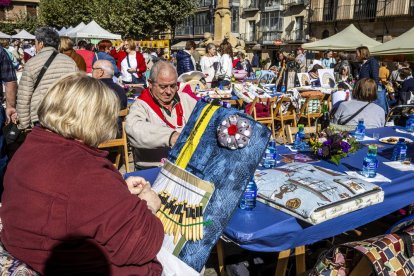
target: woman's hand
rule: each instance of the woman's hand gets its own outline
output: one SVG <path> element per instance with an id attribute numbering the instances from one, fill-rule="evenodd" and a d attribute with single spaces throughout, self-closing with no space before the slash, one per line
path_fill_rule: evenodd
<path id="1" fill-rule="evenodd" d="M 145 188 L 138 196 L 141 200 L 145 200 L 147 203 L 148 208 L 152 211 L 153 215 L 154 214 L 160 209 L 161 205 L 161 201 L 157 193 L 155 192 L 150 188 Z"/>
<path id="2" fill-rule="evenodd" d="M 130 73 L 136 73 L 137 71 L 137 69 L 135 68 L 129 68 L 127 71 Z"/>
<path id="3" fill-rule="evenodd" d="M 144 190 L 147 189 L 151 190 L 151 188 L 148 181 L 141 177 L 140 177 L 133 176 L 129 177 L 125 180 L 127 184 L 128 188 L 131 193 L 131 194 L 138 195 Z"/>

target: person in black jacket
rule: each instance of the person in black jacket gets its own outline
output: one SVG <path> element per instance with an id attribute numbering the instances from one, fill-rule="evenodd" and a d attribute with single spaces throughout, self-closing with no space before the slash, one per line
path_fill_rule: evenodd
<path id="1" fill-rule="evenodd" d="M 195 51 L 196 45 L 194 41 L 187 41 L 186 43 L 185 50 L 181 50 L 178 52 L 176 57 L 177 61 L 177 70 L 178 76 L 179 76 L 184 73 L 197 70 L 196 69 L 196 63 L 193 57 L 192 58 L 192 53 Z"/>
<path id="2" fill-rule="evenodd" d="M 370 56 L 370 50 L 365 46 L 361 46 L 356 49 L 356 56 L 358 61 L 362 62 L 359 72 L 358 79 L 366 78 L 370 78 L 374 80 L 377 84 L 377 99 L 375 103 L 383 108 L 386 115 L 388 112 L 388 108 L 389 106 L 385 89 L 384 88 L 379 79 L 379 63 L 375 58 Z"/>
<path id="3" fill-rule="evenodd" d="M 411 104 L 411 98 L 413 97 L 414 91 L 414 79 L 412 76 L 412 72 L 410 68 L 402 68 L 399 75 L 402 80 L 403 80 L 401 89 L 397 92 L 399 92 L 399 100 L 398 102 L 400 105 Z"/>

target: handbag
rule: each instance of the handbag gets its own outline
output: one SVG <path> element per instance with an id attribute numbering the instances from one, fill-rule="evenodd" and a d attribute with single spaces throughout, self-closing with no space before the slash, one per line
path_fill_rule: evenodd
<path id="1" fill-rule="evenodd" d="M 13 123 L 9 123 L 3 127 L 3 133 L 6 143 L 6 153 L 9 159 L 11 159 L 14 154 L 21 145 L 22 145 L 26 138 L 26 134 L 29 132 L 18 129 L 17 124 Z"/>
<path id="2" fill-rule="evenodd" d="M 135 73 L 130 73 L 130 74 L 132 78 L 132 84 L 138 84 L 139 82 L 138 78 L 133 74 Z M 130 62 L 129 59 L 129 55 L 127 55 L 127 63 L 129 68 L 131 68 Z"/>

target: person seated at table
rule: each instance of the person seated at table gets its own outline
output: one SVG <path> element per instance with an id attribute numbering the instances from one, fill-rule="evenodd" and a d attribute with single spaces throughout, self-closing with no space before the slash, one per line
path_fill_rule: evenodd
<path id="1" fill-rule="evenodd" d="M 175 68 L 171 63 L 159 60 L 151 69 L 149 81 L 149 87 L 143 91 L 138 100 L 134 102 L 130 108 L 129 114 L 126 118 L 126 131 L 133 149 L 135 168 L 140 169 L 159 166 L 162 158 L 166 158 L 171 147 L 175 144 L 182 129 L 189 118 L 197 101 L 187 94 L 177 92 L 178 88 L 177 83 L 177 72 Z"/>
<path id="2" fill-rule="evenodd" d="M 9 164 L 4 181 L 5 186 L 0 214 L 3 224 L 1 235 L 1 242 L 8 252 L 41 274 L 54 275 L 128 275 L 161 275 L 162 267 L 155 257 L 161 249 L 164 236 L 163 226 L 159 219 L 154 215 L 160 207 L 160 199 L 143 178 L 135 177 L 125 179 L 105 157 L 107 153 L 96 148 L 99 144 L 115 137 L 117 130 L 117 115 L 119 111 L 119 99 L 105 84 L 82 73 L 76 73 L 65 76 L 53 84 L 41 103 L 38 112 L 40 125 L 34 128 Z"/>
<path id="3" fill-rule="evenodd" d="M 412 76 L 412 72 L 410 68 L 402 68 L 400 71 L 399 76 L 402 81 L 402 84 L 400 90 L 398 91 L 399 95 L 399 101 L 398 101 L 400 105 L 411 104 L 412 102 L 413 95 L 414 91 L 414 79 Z"/>
<path id="4" fill-rule="evenodd" d="M 376 82 L 372 79 L 364 78 L 357 82 L 352 93 L 352 100 L 341 102 L 335 112 L 331 115 L 333 118 L 332 122 L 339 125 L 357 125 L 360 118 L 363 118 L 366 128 L 377 128 L 385 126 L 385 112 L 381 107 L 373 102 L 377 97 L 377 87 Z"/>

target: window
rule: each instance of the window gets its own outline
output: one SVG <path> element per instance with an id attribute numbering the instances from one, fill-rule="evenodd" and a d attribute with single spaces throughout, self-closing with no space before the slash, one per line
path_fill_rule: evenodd
<path id="1" fill-rule="evenodd" d="M 191 16 L 187 18 L 180 24 L 175 28 L 175 34 L 179 36 L 182 35 L 192 35 L 193 33 L 193 19 Z"/>
<path id="2" fill-rule="evenodd" d="M 261 24 L 262 32 L 271 31 L 282 31 L 283 18 L 281 18 L 281 16 L 280 11 L 275 11 L 273 12 L 266 12 L 261 14 Z"/>
<path id="3" fill-rule="evenodd" d="M 200 35 L 205 33 L 206 32 L 212 32 L 213 30 L 212 31 L 213 24 L 210 24 L 210 16 L 207 14 L 210 12 L 201 12 L 203 13 L 199 13 L 195 14 L 194 19 L 194 34 L 196 35 Z"/>
<path id="4" fill-rule="evenodd" d="M 414 16 L 414 0 L 410 0 L 410 4 L 409 15 Z"/>
<path id="5" fill-rule="evenodd" d="M 26 7 L 27 11 L 27 15 L 31 17 L 37 17 L 37 7 L 34 5 L 27 5 Z"/>
<path id="6" fill-rule="evenodd" d="M 331 21 L 335 19 L 336 19 L 337 1 L 338 0 L 325 0 L 324 2 L 323 15 L 323 19 L 326 21 Z"/>
<path id="7" fill-rule="evenodd" d="M 377 0 L 355 0 L 354 18 L 357 19 L 370 19 L 375 18 L 376 14 L 377 4 Z"/>
<path id="8" fill-rule="evenodd" d="M 233 7 L 232 10 L 232 20 L 231 31 L 235 33 L 239 33 L 239 7 Z"/>
<path id="9" fill-rule="evenodd" d="M 250 41 L 255 41 L 256 39 L 255 40 L 256 34 L 256 22 L 254 21 L 249 21 L 249 23 L 248 28 L 249 26 L 248 32 L 248 36 L 247 40 Z"/>
<path id="10" fill-rule="evenodd" d="M 211 5 L 213 1 L 211 0 L 200 0 L 200 7 L 207 7 Z"/>
<path id="11" fill-rule="evenodd" d="M 329 36 L 329 31 L 328 30 L 324 30 L 322 33 L 322 39 L 328 38 Z"/>
<path id="12" fill-rule="evenodd" d="M 2 21 L 6 20 L 6 8 L 4 6 L 0 6 L 0 21 Z"/>

